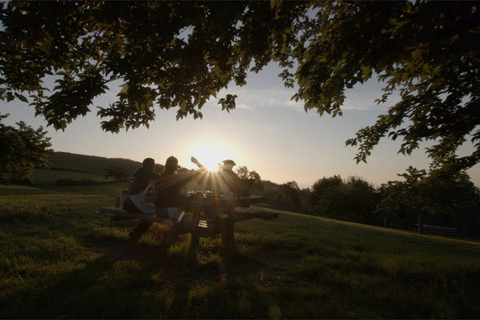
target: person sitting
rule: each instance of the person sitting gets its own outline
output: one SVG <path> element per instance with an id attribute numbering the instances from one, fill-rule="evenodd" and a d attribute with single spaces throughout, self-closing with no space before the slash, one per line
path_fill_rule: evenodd
<path id="1" fill-rule="evenodd" d="M 123 209 L 131 213 L 140 213 L 155 214 L 155 207 L 145 200 L 145 195 L 150 186 L 152 180 L 156 181 L 162 176 L 153 172 L 155 165 L 155 160 L 152 158 L 145 158 L 141 167 L 137 169 L 134 174 L 134 179 L 130 187 L 129 193 L 125 198 L 123 205 Z M 129 233 L 132 243 L 136 243 L 145 232 L 149 229 L 153 222 L 142 221 Z"/>
<path id="2" fill-rule="evenodd" d="M 189 182 L 196 175 L 193 170 L 187 173 L 181 175 L 177 174 L 178 164 L 178 160 L 172 156 L 167 159 L 164 172 L 161 176 L 156 179 L 155 190 L 157 198 L 153 212 L 160 218 L 171 219 L 177 219 L 180 217 L 181 211 L 178 207 L 180 195 L 180 188 Z M 135 244 L 149 229 L 152 226 L 153 222 L 143 221 L 130 233 L 131 238 L 131 242 Z M 192 162 L 196 164 L 201 169 L 205 168 L 192 156 Z M 171 211 L 171 215 L 167 214 Z M 161 237 L 165 237 L 162 233 Z"/>
<path id="3" fill-rule="evenodd" d="M 180 218 L 182 211 L 179 207 L 180 203 L 180 188 L 189 183 L 189 182 L 200 173 L 193 170 L 180 174 L 178 172 L 178 159 L 172 156 L 166 160 L 165 171 L 155 185 L 156 195 L 156 200 L 155 204 L 156 210 L 156 214 L 158 217 L 178 220 Z M 202 171 L 205 168 L 200 164 L 196 158 L 192 157 L 191 161 L 197 165 Z"/>
<path id="4" fill-rule="evenodd" d="M 219 181 L 220 188 L 224 196 L 230 196 L 237 191 L 235 191 L 238 184 L 239 178 L 237 174 L 232 170 L 236 163 L 232 160 L 228 159 L 221 162 L 223 163 L 218 173 Z"/>
<path id="5" fill-rule="evenodd" d="M 137 169 L 134 174 L 134 179 L 131 185 L 129 190 L 128 195 L 125 200 L 122 208 L 128 212 L 135 213 L 146 213 L 151 214 L 155 213 L 155 207 L 149 203 L 145 199 L 145 195 L 149 187 L 152 180 L 157 181 L 162 176 L 153 172 L 155 165 L 155 160 L 152 158 L 147 158 L 143 160 L 142 167 Z"/>

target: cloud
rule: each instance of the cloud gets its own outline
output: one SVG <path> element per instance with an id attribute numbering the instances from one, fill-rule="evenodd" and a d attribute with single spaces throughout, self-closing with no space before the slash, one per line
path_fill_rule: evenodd
<path id="1" fill-rule="evenodd" d="M 371 80 L 366 83 L 362 85 L 357 85 L 352 89 L 346 90 L 345 94 L 346 98 L 342 109 L 347 110 L 387 110 L 389 106 L 393 105 L 400 101 L 400 97 L 398 93 L 390 95 L 386 103 L 382 103 L 378 104 L 375 100 L 381 98 L 383 93 L 382 88 L 385 85 Z"/>
<path id="2" fill-rule="evenodd" d="M 238 96 L 237 101 L 237 107 L 246 109 L 253 110 L 258 107 L 264 108 L 273 107 L 281 107 L 298 109 L 303 110 L 303 106 L 301 103 L 297 103 L 290 101 L 291 98 L 296 91 L 285 89 L 286 90 L 272 89 L 263 89 L 259 90 L 251 89 L 246 89 L 242 88 L 240 89 L 232 90 L 232 92 Z"/>
<path id="3" fill-rule="evenodd" d="M 213 107 L 218 107 L 218 100 L 224 97 L 228 94 L 233 94 L 237 95 L 236 102 L 237 109 L 242 109 L 254 112 L 259 108 L 284 108 L 304 113 L 304 102 L 300 100 L 299 101 L 291 100 L 292 96 L 297 92 L 295 89 L 280 87 L 263 87 L 265 88 L 238 87 L 234 86 L 230 88 L 221 90 L 217 95 L 217 98 L 211 98 L 206 105 Z M 374 101 L 382 96 L 381 84 L 371 81 L 363 85 L 359 85 L 345 92 L 346 98 L 341 110 L 387 110 L 387 108 L 401 100 L 398 94 L 392 94 L 386 104 L 378 104 Z M 315 110 L 312 110 L 311 114 L 316 114 Z"/>

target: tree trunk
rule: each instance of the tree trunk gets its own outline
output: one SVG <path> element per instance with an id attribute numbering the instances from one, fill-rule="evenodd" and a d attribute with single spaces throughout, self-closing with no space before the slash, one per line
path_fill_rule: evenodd
<path id="1" fill-rule="evenodd" d="M 420 211 L 418 214 L 418 222 L 419 230 L 419 234 L 423 234 L 422 218 L 422 215 Z"/>

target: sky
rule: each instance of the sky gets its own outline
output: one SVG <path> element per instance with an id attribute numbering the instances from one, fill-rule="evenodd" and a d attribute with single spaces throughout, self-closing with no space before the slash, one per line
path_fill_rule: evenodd
<path id="1" fill-rule="evenodd" d="M 278 75 L 281 70 L 274 65 L 270 65 L 257 74 L 250 74 L 244 87 L 231 86 L 217 94 L 219 98 L 228 94 L 237 94 L 236 109 L 229 112 L 222 111 L 215 98 L 202 108 L 203 118 L 195 120 L 189 117 L 176 121 L 176 109 L 166 110 L 156 109 L 156 118 L 149 128 L 143 127 L 115 134 L 103 131 L 100 126 L 101 118 L 96 116 L 96 106 L 106 106 L 114 101 L 122 83 L 118 81 L 109 85 L 111 90 L 96 100 L 88 116 L 78 118 L 63 131 L 48 127 L 43 117 L 34 117 L 35 109 L 20 101 L 1 102 L 1 113 L 11 114 L 3 123 L 11 125 L 22 120 L 35 129 L 42 125 L 48 132 L 47 136 L 51 138 L 52 148 L 56 151 L 113 158 L 125 158 L 138 161 L 150 156 L 163 165 L 167 157 L 173 155 L 179 159 L 179 164 L 188 168 L 197 167 L 189 161 L 192 155 L 210 169 L 215 171 L 218 163 L 227 159 L 233 159 L 238 166 L 245 166 L 251 171 L 255 170 L 262 179 L 281 184 L 295 180 L 301 188 L 308 188 L 321 178 L 339 175 L 344 179 L 353 176 L 360 177 L 377 186 L 392 180 L 404 180 L 396 174 L 404 173 L 410 165 L 428 171 L 429 159 L 425 153 L 426 143 L 409 156 L 397 154 L 402 141 L 381 140 L 365 163 L 357 164 L 354 158 L 358 149 L 345 145 L 345 140 L 355 137 L 355 133 L 363 127 L 374 124 L 378 115 L 386 113 L 388 107 L 399 100 L 394 95 L 386 104 L 378 105 L 373 101 L 381 96 L 381 86 L 375 79 L 346 91 L 347 98 L 342 108 L 343 116 L 332 117 L 326 113 L 321 117 L 313 110 L 305 112 L 301 101 L 297 102 L 289 100 L 297 89 L 286 89 Z M 480 186 L 480 165 L 467 171 L 475 185 Z M 471 154 L 472 144 L 461 147 L 459 154 Z"/>

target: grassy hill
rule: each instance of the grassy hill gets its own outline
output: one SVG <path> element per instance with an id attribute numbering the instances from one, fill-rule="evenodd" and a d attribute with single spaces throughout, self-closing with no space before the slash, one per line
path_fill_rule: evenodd
<path id="1" fill-rule="evenodd" d="M 143 164 L 139 162 L 127 159 L 115 158 L 109 158 L 76 154 L 64 152 L 57 152 L 57 155 L 49 155 L 49 161 L 51 162 L 50 169 L 34 169 L 33 179 L 36 184 L 42 186 L 46 186 L 53 185 L 54 182 L 59 179 L 85 179 L 100 180 L 104 179 L 104 169 L 113 166 L 126 168 L 129 173 L 133 176 L 134 171 Z"/>
<path id="2" fill-rule="evenodd" d="M 104 173 L 103 168 L 113 166 L 126 168 L 128 172 L 133 173 L 141 164 L 141 162 L 120 158 L 109 158 L 76 154 L 64 152 L 57 152 L 57 155 L 50 155 L 49 160 L 51 163 L 51 168 L 55 168 L 64 169 L 84 171 L 96 175 L 103 176 Z"/>
<path id="3" fill-rule="evenodd" d="M 136 221 L 111 222 L 108 215 L 95 213 L 98 207 L 113 204 L 115 195 L 124 187 L 112 185 L 47 189 L 0 185 L 0 318 L 176 318 L 180 319 L 251 318 L 273 319 L 284 318 L 356 318 L 409 319 L 440 318 L 444 319 L 477 318 L 480 313 L 478 298 L 480 294 L 480 243 L 412 233 L 337 221 L 281 211 L 279 220 L 265 221 L 256 219 L 237 223 L 235 231 L 236 249 L 227 252 L 222 249 L 221 237 L 202 238 L 198 251 L 189 251 L 189 236 L 184 236 L 167 251 L 161 248 L 161 240 L 148 233 L 136 247 L 128 246 L 128 232 L 136 225 Z"/>

